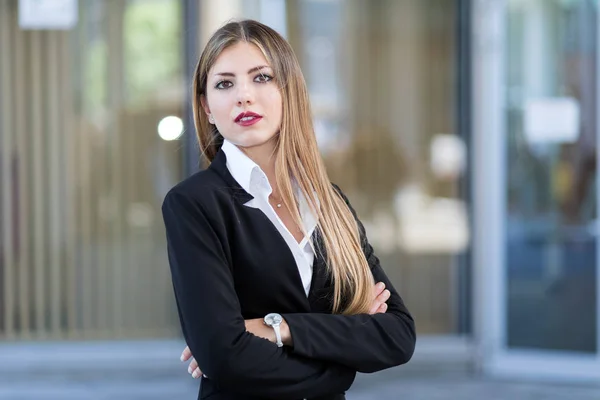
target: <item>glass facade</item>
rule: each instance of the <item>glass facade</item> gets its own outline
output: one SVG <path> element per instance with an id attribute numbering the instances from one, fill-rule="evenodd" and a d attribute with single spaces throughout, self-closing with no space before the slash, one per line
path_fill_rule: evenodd
<path id="1" fill-rule="evenodd" d="M 352 201 L 387 272 L 415 317 L 420 338 L 465 336 L 475 356 L 509 374 L 549 369 L 546 357 L 573 376 L 597 376 L 599 341 L 597 174 L 598 130 L 598 2 L 594 0 L 206 0 L 79 0 L 77 27 L 70 30 L 31 30 L 19 26 L 18 0 L 0 0 L 0 339 L 5 340 L 68 340 L 180 338 L 179 320 L 173 302 L 160 208 L 164 194 L 196 165 L 197 150 L 190 118 L 190 74 L 200 49 L 212 31 L 232 17 L 256 18 L 278 29 L 294 47 L 309 87 L 318 142 L 332 180 L 342 187 Z M 473 48 L 465 52 L 463 42 L 473 31 Z M 472 268 L 476 275 L 473 292 L 467 284 Z M 475 333 L 464 322 L 474 315 Z M 477 100 L 468 105 L 470 91 Z"/>
<path id="2" fill-rule="evenodd" d="M 18 1 L 0 0 L 2 56 L 0 61 L 2 166 L 0 272 L 3 288 L 0 298 L 0 332 L 8 338 L 65 337 L 91 338 L 177 336 L 178 323 L 172 301 L 159 207 L 166 190 L 183 177 L 182 160 L 187 141 L 177 140 L 188 99 L 184 48 L 185 24 L 191 21 L 184 11 L 185 2 L 176 0 L 80 1 L 77 27 L 69 31 L 21 29 L 18 25 Z M 457 3 L 453 1 L 275 1 L 199 2 L 198 46 L 205 42 L 207 26 L 237 16 L 261 18 L 286 34 L 298 54 L 310 91 L 319 142 L 333 181 L 342 186 L 352 200 L 385 267 L 418 320 L 420 334 L 462 334 L 459 318 L 468 311 L 459 305 L 459 277 L 467 267 L 457 258 L 469 249 L 468 211 L 461 188 L 467 156 L 466 145 L 457 131 Z"/>
<path id="3" fill-rule="evenodd" d="M 598 352 L 597 265 L 597 184 L 596 165 L 597 143 L 597 3 L 585 0 L 577 1 L 542 0 L 521 1 L 511 0 L 508 4 L 506 66 L 507 93 L 506 100 L 506 167 L 506 296 L 507 346 L 513 348 L 594 353 Z"/>
<path id="4" fill-rule="evenodd" d="M 179 122 L 183 115 L 186 85 L 183 73 L 182 12 L 179 0 L 123 1 L 80 1 L 78 24 L 71 31 L 22 29 L 18 24 L 18 1 L 0 0 L 0 150 L 0 210 L 2 230 L 0 234 L 0 336 L 9 339 L 84 339 L 170 337 L 178 334 L 178 324 L 167 265 L 160 207 L 165 191 L 182 178 L 180 142 L 170 140 L 182 132 Z"/>
<path id="5" fill-rule="evenodd" d="M 317 136 L 331 179 L 342 187 L 353 203 L 381 260 L 383 266 L 415 316 L 420 334 L 449 335 L 464 333 L 460 320 L 468 311 L 460 301 L 460 291 L 467 289 L 458 282 L 468 266 L 460 262 L 460 258 L 470 247 L 469 212 L 461 186 L 468 155 L 467 145 L 460 132 L 456 132 L 458 111 L 457 34 L 458 2 L 430 0 L 408 1 L 385 0 L 373 1 L 304 1 L 294 2 L 288 35 L 302 65 L 311 96 Z"/>

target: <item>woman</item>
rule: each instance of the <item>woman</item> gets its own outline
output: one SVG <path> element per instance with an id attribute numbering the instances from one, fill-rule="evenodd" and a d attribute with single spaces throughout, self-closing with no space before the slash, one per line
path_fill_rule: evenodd
<path id="1" fill-rule="evenodd" d="M 200 148 L 211 165 L 175 186 L 164 199 L 163 210 L 173 284 L 184 337 L 194 357 L 192 372 L 203 374 L 199 399 L 344 399 L 344 393 L 351 385 L 357 372 L 373 372 L 408 362 L 415 347 L 414 321 L 383 271 L 350 204 L 339 188 L 330 183 L 316 145 L 306 85 L 290 45 L 274 30 L 253 20 L 226 24 L 212 36 L 202 54 L 194 75 L 194 117 Z"/>

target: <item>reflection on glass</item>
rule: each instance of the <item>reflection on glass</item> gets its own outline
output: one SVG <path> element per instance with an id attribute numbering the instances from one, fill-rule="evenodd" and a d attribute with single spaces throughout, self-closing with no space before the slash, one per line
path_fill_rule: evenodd
<path id="1" fill-rule="evenodd" d="M 570 2 L 556 0 L 520 1 L 513 0 L 509 2 L 508 70 L 507 205 L 506 257 L 507 267 L 507 344 L 514 348 L 532 348 L 571 351 L 596 352 L 597 240 L 596 181 L 596 51 L 597 11 L 592 2 L 586 0 Z"/>
<path id="2" fill-rule="evenodd" d="M 0 118 L 0 275 L 0 337 L 12 339 L 97 339 L 135 337 L 172 337 L 179 331 L 169 280 L 160 207 L 166 190 L 181 178 L 179 143 L 162 140 L 157 133 L 159 122 L 166 116 L 181 116 L 185 97 L 183 71 L 181 2 L 177 0 L 123 1 L 79 1 L 79 24 L 71 31 L 36 30 L 27 32 L 19 28 L 16 2 L 0 0 L 0 76 L 2 112 L 15 116 L 9 119 Z M 181 133 L 181 122 L 171 117 L 159 130 L 172 139 Z"/>
<path id="3" fill-rule="evenodd" d="M 300 1 L 298 13 L 300 32 L 289 32 L 300 59 L 310 91 L 318 140 L 332 179 L 347 192 L 365 225 L 383 265 L 415 315 L 420 333 L 458 333 L 458 293 L 456 256 L 469 246 L 467 211 L 459 192 L 459 183 L 463 176 L 467 150 L 455 131 L 455 3 L 432 0 L 407 1 L 389 0 L 368 1 L 352 0 L 325 1 Z"/>

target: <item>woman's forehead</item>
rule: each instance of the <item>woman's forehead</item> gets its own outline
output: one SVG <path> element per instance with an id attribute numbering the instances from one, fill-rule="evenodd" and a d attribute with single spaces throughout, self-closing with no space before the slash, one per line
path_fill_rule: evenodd
<path id="1" fill-rule="evenodd" d="M 236 74 L 249 72 L 250 69 L 258 67 L 265 67 L 269 68 L 270 64 L 261 50 L 256 45 L 245 42 L 239 42 L 221 51 L 211 69 L 211 74 L 230 73 L 234 73 Z"/>

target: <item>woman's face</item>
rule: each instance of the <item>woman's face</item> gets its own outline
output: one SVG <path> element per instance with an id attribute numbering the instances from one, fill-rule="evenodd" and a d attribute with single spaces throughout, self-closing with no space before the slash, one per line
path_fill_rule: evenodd
<path id="1" fill-rule="evenodd" d="M 243 42 L 239 42 L 223 51 L 207 74 L 207 82 L 206 97 L 202 103 L 211 123 L 215 125 L 224 138 L 241 147 L 248 148 L 264 145 L 279 131 L 282 118 L 282 97 L 277 83 L 273 75 L 273 71 L 262 53 L 255 45 Z"/>

